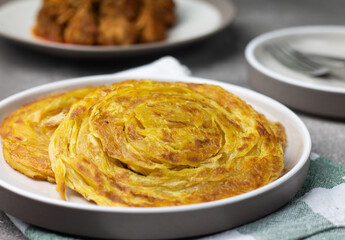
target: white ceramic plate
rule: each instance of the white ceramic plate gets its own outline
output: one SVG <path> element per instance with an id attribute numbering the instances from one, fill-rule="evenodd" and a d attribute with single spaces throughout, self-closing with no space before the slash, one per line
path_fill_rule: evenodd
<path id="1" fill-rule="evenodd" d="M 272 183 L 248 193 L 226 199 L 205 203 L 173 207 L 149 208 L 125 208 L 97 206 L 87 202 L 76 194 L 71 197 L 68 202 L 60 200 L 54 185 L 47 182 L 36 181 L 26 177 L 8 166 L 0 153 L 0 208 L 5 211 L 25 221 L 51 230 L 89 237 L 131 239 L 150 239 L 183 238 L 214 233 L 234 227 L 257 219 L 274 211 L 290 200 L 297 192 L 303 184 L 307 174 L 311 144 L 310 136 L 307 129 L 301 120 L 289 109 L 277 102 L 265 96 L 247 89 L 225 83 L 197 78 L 152 78 L 153 80 L 168 81 L 179 81 L 214 84 L 219 85 L 244 99 L 260 112 L 264 113 L 269 119 L 279 121 L 284 125 L 287 133 L 287 146 L 284 158 L 285 168 L 289 170 L 285 175 Z M 0 102 L 0 122 L 15 109 L 37 98 L 53 92 L 71 89 L 84 86 L 107 84 L 124 80 L 129 78 L 106 75 L 62 81 L 36 87 L 14 95 Z"/>
<path id="2" fill-rule="evenodd" d="M 278 30 L 261 35 L 251 41 L 246 48 L 245 54 L 248 64 L 248 79 L 253 88 L 289 106 L 309 113 L 338 118 L 345 118 L 345 70 L 343 80 L 333 78 L 327 79 L 313 78 L 292 70 L 282 65 L 265 50 L 264 46 L 268 43 L 282 40 L 288 42 L 297 49 L 305 52 L 321 54 L 345 59 L 345 27 L 341 26 L 309 26 L 305 27 L 297 27 Z"/>
<path id="3" fill-rule="evenodd" d="M 214 0 L 210 1 L 204 0 L 175 0 L 177 17 L 178 20 L 176 24 L 168 33 L 168 37 L 165 41 L 145 44 L 137 44 L 129 46 L 87 46 L 58 43 L 43 40 L 36 37 L 32 34 L 32 29 L 35 23 L 35 19 L 42 0 L 15 0 L 7 3 L 0 8 L 0 36 L 38 50 L 64 56 L 89 57 L 100 57 L 123 56 L 144 54 L 175 47 L 196 41 L 212 35 L 226 27 L 233 19 L 235 15 L 235 10 L 233 5 L 227 0 Z"/>

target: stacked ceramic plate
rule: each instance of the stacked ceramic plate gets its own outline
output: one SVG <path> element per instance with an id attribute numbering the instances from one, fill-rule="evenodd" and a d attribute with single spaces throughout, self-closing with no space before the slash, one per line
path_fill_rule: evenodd
<path id="1" fill-rule="evenodd" d="M 312 26 L 310 27 L 297 27 L 274 31 L 262 35 L 252 40 L 248 45 L 245 52 L 248 65 L 248 79 L 253 88 L 295 109 L 314 114 L 330 117 L 341 118 L 345 118 L 345 27 L 337 26 Z M 287 42 L 292 46 L 299 51 L 310 54 L 316 54 L 344 60 L 344 75 L 337 78 L 333 77 L 312 77 L 294 70 L 282 64 L 267 50 L 267 46 L 279 42 Z"/>

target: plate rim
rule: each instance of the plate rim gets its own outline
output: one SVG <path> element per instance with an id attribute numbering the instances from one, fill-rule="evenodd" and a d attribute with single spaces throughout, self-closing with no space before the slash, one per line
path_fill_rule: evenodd
<path id="1" fill-rule="evenodd" d="M 179 81 L 195 83 L 201 83 L 212 84 L 227 88 L 233 89 L 237 92 L 246 93 L 254 96 L 277 107 L 281 108 L 284 113 L 289 115 L 294 121 L 304 138 L 303 141 L 305 145 L 299 160 L 293 168 L 283 176 L 271 183 L 255 190 L 236 196 L 224 199 L 209 202 L 186 205 L 179 206 L 140 208 L 133 208 L 113 207 L 93 205 L 89 205 L 55 199 L 28 192 L 5 181 L 0 178 L 0 187 L 19 195 L 25 198 L 53 206 L 92 212 L 140 214 L 157 214 L 173 212 L 185 212 L 206 209 L 214 208 L 243 201 L 265 193 L 275 189 L 287 182 L 307 164 L 309 163 L 309 157 L 311 150 L 311 138 L 308 129 L 299 117 L 287 107 L 275 100 L 262 94 L 246 88 L 223 82 L 203 78 L 193 77 L 175 77 L 153 76 L 148 75 L 143 78 L 136 75 L 117 76 L 112 73 L 107 75 L 101 75 L 68 79 L 41 85 L 19 92 L 0 101 L 0 110 L 8 105 L 25 97 L 34 96 L 38 93 L 48 94 L 55 91 L 71 89 L 74 87 L 79 87 L 93 85 L 99 81 L 110 83 L 122 81 L 128 79 L 150 79 L 160 81 Z M 0 160 L 5 161 L 2 156 Z"/>
<path id="2" fill-rule="evenodd" d="M 345 36 L 345 26 L 337 25 L 316 25 L 314 26 L 302 26 L 290 27 L 271 31 L 260 35 L 251 40 L 248 44 L 245 49 L 245 57 L 247 61 L 253 68 L 271 78 L 290 85 L 296 86 L 301 88 L 315 90 L 320 92 L 329 93 L 345 94 L 345 88 L 341 88 L 333 86 L 323 85 L 302 81 L 296 80 L 292 77 L 284 76 L 284 75 L 272 70 L 264 65 L 256 58 L 255 53 L 256 49 L 263 44 L 268 41 L 278 38 L 302 34 L 309 34 L 332 33 L 342 32 Z"/>
<path id="3" fill-rule="evenodd" d="M 6 39 L 29 46 L 45 49 L 67 51 L 71 53 L 105 54 L 105 53 L 120 54 L 137 52 L 142 51 L 151 51 L 174 47 L 194 42 L 211 36 L 221 31 L 231 24 L 235 18 L 237 11 L 235 6 L 232 1 L 224 0 L 214 0 L 210 1 L 206 0 L 195 0 L 195 2 L 201 2 L 215 8 L 220 15 L 221 20 L 217 28 L 204 34 L 192 38 L 171 42 L 164 41 L 142 44 L 135 44 L 127 46 L 94 46 L 66 44 L 54 42 L 52 41 L 42 42 L 34 40 L 26 39 L 16 36 L 0 29 L 0 36 Z M 41 0 L 12 0 L 0 5 L 0 15 L 2 10 L 11 5 L 26 3 L 35 3 Z M 224 14 L 223 8 L 227 10 L 228 14 Z"/>

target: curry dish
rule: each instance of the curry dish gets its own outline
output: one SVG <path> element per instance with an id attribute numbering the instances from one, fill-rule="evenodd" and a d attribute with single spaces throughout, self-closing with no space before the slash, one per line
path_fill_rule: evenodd
<path id="1" fill-rule="evenodd" d="M 57 189 L 62 199 L 67 199 L 65 187 L 75 190 L 87 199 L 100 205 L 132 207 L 148 207 L 173 206 L 205 202 L 226 198 L 248 192 L 270 183 L 280 177 L 283 169 L 283 153 L 286 140 L 284 128 L 280 123 L 271 122 L 238 97 L 217 86 L 203 84 L 154 82 L 149 80 L 129 80 L 95 91 L 73 105 L 65 118 L 56 130 L 50 140 L 49 155 L 55 175 Z"/>
<path id="2" fill-rule="evenodd" d="M 88 45 L 128 45 L 138 43 L 147 43 L 161 41 L 167 38 L 167 30 L 174 25 L 176 21 L 175 10 L 175 3 L 171 0 L 43 0 L 43 3 L 37 15 L 36 25 L 34 30 L 35 34 L 47 40 L 66 43 Z"/>

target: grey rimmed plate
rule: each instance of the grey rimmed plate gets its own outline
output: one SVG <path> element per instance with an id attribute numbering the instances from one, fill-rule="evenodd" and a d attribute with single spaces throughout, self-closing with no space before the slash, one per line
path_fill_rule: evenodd
<path id="1" fill-rule="evenodd" d="M 343 77 L 339 78 L 319 78 L 311 77 L 290 69 L 280 63 L 272 57 L 270 53 L 265 50 L 265 46 L 273 42 L 278 42 L 282 41 L 287 42 L 295 48 L 303 52 L 316 54 L 345 59 L 345 26 L 302 26 L 276 30 L 263 34 L 253 39 L 247 46 L 245 51 L 245 55 L 247 62 L 248 81 L 254 89 L 279 101 L 288 106 L 298 110 L 322 116 L 345 119 L 345 62 L 343 66 Z"/>
<path id="2" fill-rule="evenodd" d="M 47 182 L 33 180 L 12 169 L 5 161 L 0 152 L 0 209 L 12 215 L 29 223 L 51 230 L 82 236 L 94 238 L 145 239 L 183 238 L 214 233 L 232 228 L 260 218 L 271 213 L 288 202 L 297 192 L 304 183 L 308 171 L 311 142 L 308 130 L 301 120 L 289 109 L 272 99 L 250 90 L 229 84 L 206 79 L 185 77 L 171 78 L 156 77 L 151 79 L 161 81 L 178 81 L 213 84 L 218 85 L 239 96 L 250 104 L 258 111 L 266 115 L 268 119 L 281 122 L 285 127 L 287 135 L 287 145 L 284 157 L 285 168 L 288 172 L 272 183 L 258 189 L 235 197 L 204 203 L 172 207 L 146 208 L 127 208 L 98 206 L 85 201 L 80 195 L 69 193 L 69 201 L 61 201 L 55 189 L 55 185 Z M 0 121 L 17 108 L 38 98 L 51 93 L 86 86 L 108 84 L 121 81 L 132 77 L 116 77 L 112 75 L 105 75 L 60 81 L 33 88 L 14 95 L 0 102 Z"/>

